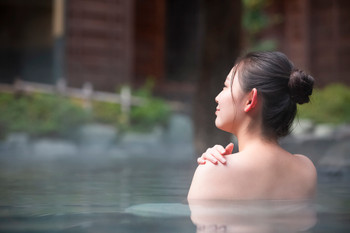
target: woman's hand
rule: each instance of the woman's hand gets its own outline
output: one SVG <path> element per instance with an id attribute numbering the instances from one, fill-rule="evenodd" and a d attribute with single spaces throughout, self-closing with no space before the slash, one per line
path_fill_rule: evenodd
<path id="1" fill-rule="evenodd" d="M 226 164 L 226 159 L 223 157 L 232 153 L 234 146 L 234 144 L 233 143 L 229 143 L 225 149 L 223 146 L 219 145 L 215 145 L 214 147 L 210 148 L 207 149 L 205 153 L 201 154 L 203 155 L 197 159 L 198 164 L 201 165 L 205 164 L 207 160 L 214 164 L 218 164 L 219 160 L 222 164 Z"/>

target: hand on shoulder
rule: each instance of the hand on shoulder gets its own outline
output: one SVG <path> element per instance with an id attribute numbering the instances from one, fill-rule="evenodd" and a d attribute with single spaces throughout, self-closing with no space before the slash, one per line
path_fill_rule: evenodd
<path id="1" fill-rule="evenodd" d="M 197 160 L 197 161 L 199 165 L 203 165 L 207 163 L 205 162 L 208 161 L 212 163 L 213 164 L 217 165 L 218 163 L 219 162 L 223 164 L 226 164 L 226 161 L 225 156 L 231 154 L 233 150 L 234 146 L 234 144 L 233 143 L 229 143 L 224 149 L 224 147 L 220 145 L 216 145 L 213 147 L 207 149 Z"/>

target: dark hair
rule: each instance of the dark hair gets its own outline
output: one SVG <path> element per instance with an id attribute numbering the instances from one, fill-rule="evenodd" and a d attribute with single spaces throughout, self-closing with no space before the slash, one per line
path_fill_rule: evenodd
<path id="1" fill-rule="evenodd" d="M 294 67 L 293 63 L 288 59 L 286 55 L 280 52 L 253 52 L 247 54 L 239 60 L 238 69 L 240 83 L 244 91 L 248 92 L 255 88 L 257 88 L 258 96 L 262 98 L 262 116 L 263 132 L 266 136 L 276 138 L 287 135 L 290 131 L 291 126 L 296 114 L 297 108 L 296 104 L 308 103 L 310 101 L 309 97 L 312 93 L 314 81 L 313 77 Z"/>

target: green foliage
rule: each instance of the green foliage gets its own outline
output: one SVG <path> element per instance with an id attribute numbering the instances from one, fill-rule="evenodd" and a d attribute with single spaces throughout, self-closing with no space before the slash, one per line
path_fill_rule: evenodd
<path id="1" fill-rule="evenodd" d="M 93 101 L 92 106 L 92 117 L 93 121 L 102 123 L 111 124 L 115 126 L 118 126 L 123 120 L 121 108 L 119 104 L 110 103 L 106 102 Z"/>
<path id="2" fill-rule="evenodd" d="M 332 84 L 322 89 L 315 89 L 311 97 L 311 102 L 308 104 L 300 105 L 298 108 L 298 114 L 300 118 L 307 118 L 312 120 L 317 123 L 329 123 L 333 124 L 348 123 L 350 122 L 350 87 L 340 84 Z"/>
<path id="3" fill-rule="evenodd" d="M 164 125 L 168 122 L 171 112 L 170 106 L 169 106 L 161 99 L 152 96 L 152 90 L 154 86 L 154 82 L 152 80 L 148 80 L 144 86 L 138 90 L 134 92 L 134 95 L 142 98 L 144 102 L 141 106 L 132 107 L 130 115 L 130 126 L 132 130 L 141 131 L 148 131 L 152 129 L 156 125 Z"/>
<path id="4" fill-rule="evenodd" d="M 42 136 L 46 135 L 55 136 L 60 136 L 67 135 L 72 132 L 78 127 L 86 122 L 89 118 L 87 113 L 83 109 L 66 98 L 54 95 L 40 94 L 15 95 L 6 93 L 0 93 L 0 109 L 1 113 L 0 118 L 0 127 L 2 136 L 3 136 L 10 132 L 26 132 L 33 136 Z"/>
<path id="5" fill-rule="evenodd" d="M 265 14 L 263 10 L 266 6 L 266 0 L 243 0 L 243 9 L 244 9 L 242 22 L 243 26 L 244 29 L 251 35 L 255 35 L 260 32 L 264 29 L 269 25 L 269 19 L 267 15 Z"/>
<path id="6" fill-rule="evenodd" d="M 144 102 L 141 106 L 136 106 L 131 108 L 130 117 L 130 125 L 133 130 L 142 131 L 148 131 L 152 129 L 157 124 L 161 125 L 165 125 L 168 121 L 171 113 L 170 107 L 161 99 L 152 96 L 152 90 L 154 85 L 154 81 L 148 80 L 145 85 L 134 93 L 137 96 L 142 98 Z"/>
<path id="7" fill-rule="evenodd" d="M 134 91 L 133 96 L 140 97 L 142 104 L 136 106 L 132 106 L 130 111 L 129 116 L 122 112 L 120 104 L 115 104 L 103 102 L 93 102 L 92 107 L 92 115 L 93 121 L 109 124 L 116 126 L 119 130 L 124 131 L 129 131 L 127 130 L 146 132 L 151 130 L 157 125 L 166 125 L 170 116 L 171 112 L 170 107 L 162 99 L 154 97 L 152 94 L 154 83 L 152 80 L 148 80 L 144 86 L 139 89 Z"/>
<path id="8" fill-rule="evenodd" d="M 267 28 L 272 25 L 281 21 L 281 16 L 276 14 L 270 15 L 265 12 L 265 8 L 268 6 L 269 2 L 268 0 L 243 0 L 243 10 L 242 25 L 246 39 L 246 50 L 251 51 L 269 51 L 277 49 L 277 41 L 272 39 L 263 39 L 259 38 L 259 34 Z"/>
<path id="9" fill-rule="evenodd" d="M 104 102 L 93 101 L 89 110 L 82 107 L 81 101 L 60 96 L 44 94 L 28 94 L 16 95 L 8 93 L 0 93 L 0 138 L 11 132 L 25 132 L 32 136 L 62 136 L 66 137 L 75 132 L 77 128 L 88 122 L 98 122 L 112 125 L 123 131 L 129 130 L 138 131 L 148 131 L 157 125 L 165 125 L 169 118 L 171 112 L 169 106 L 161 99 L 152 96 L 153 82 L 148 81 L 146 85 L 135 92 L 134 95 L 141 97 L 144 102 L 139 106 L 132 106 L 129 116 L 123 113 L 119 104 Z"/>

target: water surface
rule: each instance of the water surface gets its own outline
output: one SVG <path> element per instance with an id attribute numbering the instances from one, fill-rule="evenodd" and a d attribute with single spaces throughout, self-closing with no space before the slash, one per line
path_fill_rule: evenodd
<path id="1" fill-rule="evenodd" d="M 123 156 L 112 156 L 104 157 L 103 155 L 87 156 L 83 154 L 72 157 L 51 158 L 47 159 L 17 155 L 0 155 L 0 232 L 162 232 L 308 232 L 350 232 L 350 189 L 348 176 L 332 177 L 320 176 L 317 199 L 305 213 L 299 205 L 289 205 L 288 208 L 276 207 L 276 212 L 267 214 L 263 210 L 272 210 L 273 204 L 244 203 L 187 205 L 186 196 L 196 164 L 192 154 L 176 156 L 176 149 L 169 153 L 154 154 L 145 149 L 143 154 Z"/>

